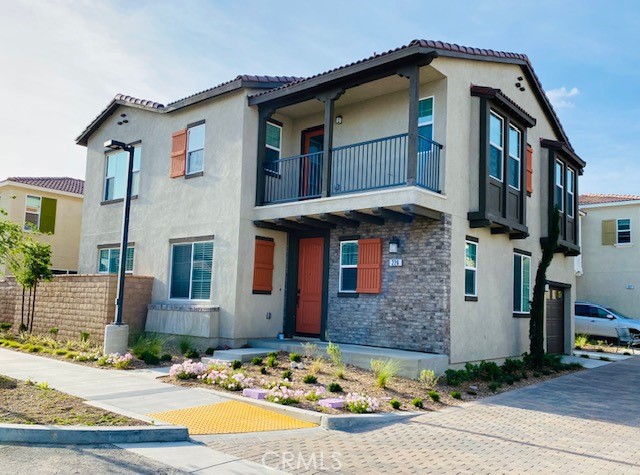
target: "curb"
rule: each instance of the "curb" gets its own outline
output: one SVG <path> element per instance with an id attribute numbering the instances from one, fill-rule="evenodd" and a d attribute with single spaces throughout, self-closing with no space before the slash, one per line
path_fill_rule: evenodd
<path id="1" fill-rule="evenodd" d="M 189 441 L 188 428 L 179 426 L 163 427 L 149 427 L 133 426 L 111 427 L 37 425 L 19 424 L 0 424 L 0 443 L 56 444 L 72 444 L 76 445 L 97 444 L 114 444 L 155 442 L 170 442 Z"/>

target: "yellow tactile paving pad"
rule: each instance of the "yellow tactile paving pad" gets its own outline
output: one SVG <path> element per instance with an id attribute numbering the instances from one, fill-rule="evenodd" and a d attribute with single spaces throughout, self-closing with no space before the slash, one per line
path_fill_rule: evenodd
<path id="1" fill-rule="evenodd" d="M 151 414 L 147 414 L 150 417 L 165 422 L 177 425 L 186 426 L 190 434 L 195 435 L 235 433 L 284 430 L 316 427 L 317 424 L 297 419 L 252 405 L 236 401 L 228 401 L 221 403 Z"/>

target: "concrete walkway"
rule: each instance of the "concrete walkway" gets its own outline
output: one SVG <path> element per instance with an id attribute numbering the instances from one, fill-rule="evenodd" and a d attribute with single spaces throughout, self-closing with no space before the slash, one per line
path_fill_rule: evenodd
<path id="1" fill-rule="evenodd" d="M 80 365 L 0 348 L 0 374 L 20 380 L 31 380 L 35 382 L 47 382 L 51 388 L 85 399 L 92 405 L 135 418 L 150 421 L 146 414 L 224 402 L 228 400 L 204 389 L 180 387 L 155 380 L 163 371 L 128 371 L 106 370 Z M 238 457 L 224 454 L 200 444 L 188 443 L 126 444 L 121 447 L 186 472 L 195 472 L 202 474 L 248 474 L 281 473 L 274 470 L 270 471 L 260 464 L 245 461 Z"/>

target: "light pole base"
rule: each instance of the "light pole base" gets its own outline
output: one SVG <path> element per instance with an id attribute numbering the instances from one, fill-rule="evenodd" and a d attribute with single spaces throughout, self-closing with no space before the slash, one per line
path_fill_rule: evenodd
<path id="1" fill-rule="evenodd" d="M 118 353 L 123 355 L 127 352 L 128 344 L 129 329 L 128 325 L 120 325 L 110 324 L 105 327 L 104 341 L 103 354 L 108 355 L 114 353 Z"/>

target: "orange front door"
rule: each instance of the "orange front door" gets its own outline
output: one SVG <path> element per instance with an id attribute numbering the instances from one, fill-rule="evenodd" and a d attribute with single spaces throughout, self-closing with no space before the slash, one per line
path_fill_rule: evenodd
<path id="1" fill-rule="evenodd" d="M 296 327 L 296 333 L 300 334 L 319 335 L 321 331 L 323 272 L 324 238 L 300 238 L 299 246 L 298 281 L 297 296 Z"/>

